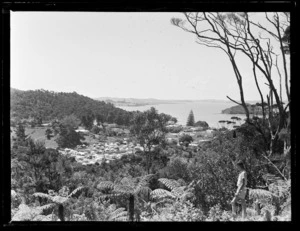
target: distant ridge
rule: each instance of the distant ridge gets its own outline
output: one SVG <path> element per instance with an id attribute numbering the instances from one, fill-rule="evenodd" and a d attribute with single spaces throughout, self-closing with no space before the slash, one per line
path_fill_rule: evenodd
<path id="1" fill-rule="evenodd" d="M 232 102 L 226 99 L 222 100 L 218 99 L 204 99 L 200 100 L 185 99 L 179 100 L 169 99 L 165 100 L 152 98 L 131 98 L 111 97 L 97 97 L 99 98 L 95 98 L 95 100 L 103 101 L 111 103 L 117 106 L 141 106 L 146 105 L 167 104 L 187 103 L 192 102 L 203 102 L 220 103 L 220 102 L 224 103 L 228 103 Z M 260 101 L 249 101 L 246 103 L 255 103 Z"/>

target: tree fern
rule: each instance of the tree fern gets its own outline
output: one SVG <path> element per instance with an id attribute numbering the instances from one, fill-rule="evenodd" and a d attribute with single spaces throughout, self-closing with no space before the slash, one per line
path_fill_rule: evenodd
<path id="1" fill-rule="evenodd" d="M 254 200 L 262 205 L 264 210 L 268 210 L 273 211 L 275 215 L 279 214 L 280 210 L 282 210 L 286 207 L 282 205 L 286 204 L 288 208 L 290 197 L 290 180 L 286 181 L 276 178 L 275 179 L 273 175 L 268 175 L 268 182 L 273 182 L 268 185 L 269 190 L 257 189 L 250 189 L 249 192 L 249 198 Z"/>
<path id="2" fill-rule="evenodd" d="M 171 192 L 164 189 L 156 189 L 154 190 L 150 193 L 150 194 L 153 199 L 156 198 L 160 199 L 168 197 L 175 198 L 177 197 L 174 195 L 175 194 Z"/>
<path id="3" fill-rule="evenodd" d="M 127 213 L 125 210 L 125 208 L 117 208 L 119 209 L 114 208 L 114 209 L 109 211 L 109 214 L 108 221 L 126 221 L 127 219 L 128 214 Z"/>
<path id="4" fill-rule="evenodd" d="M 51 209 L 55 207 L 55 203 L 51 203 L 49 204 L 45 204 L 47 205 L 40 206 L 40 209 L 43 211 Z"/>
<path id="5" fill-rule="evenodd" d="M 277 196 L 269 191 L 261 189 L 250 189 L 249 192 L 249 198 L 251 199 L 265 201 L 271 203 L 274 197 L 275 197 Z"/>
<path id="6" fill-rule="evenodd" d="M 76 195 L 79 191 L 80 192 L 86 188 L 82 186 L 80 187 L 79 187 L 72 191 L 68 196 L 69 198 Z"/>
<path id="7" fill-rule="evenodd" d="M 97 188 L 101 190 L 104 189 L 109 189 L 113 190 L 114 188 L 114 183 L 110 181 L 104 181 L 100 182 L 97 186 Z"/>
<path id="8" fill-rule="evenodd" d="M 174 180 L 165 178 L 160 178 L 159 181 L 164 184 L 167 188 L 171 190 L 171 191 L 166 190 L 162 189 L 158 189 L 154 190 L 151 194 L 152 198 L 163 199 L 167 197 L 170 197 L 176 199 L 184 200 L 188 200 L 194 197 L 193 191 L 193 187 L 196 185 L 193 182 L 191 183 L 187 186 L 181 186 L 180 183 Z"/>
<path id="9" fill-rule="evenodd" d="M 33 196 L 43 198 L 45 198 L 49 201 L 53 203 L 57 206 L 58 206 L 59 216 L 60 220 L 63 221 L 64 221 L 64 205 L 69 201 L 71 197 L 78 193 L 80 191 L 84 189 L 84 187 L 79 187 L 74 190 L 69 194 L 69 188 L 65 186 L 64 186 L 59 192 L 58 194 L 52 190 L 50 190 L 49 189 L 48 194 L 37 192 L 39 193 L 34 193 Z M 52 206 L 54 205 L 50 205 L 48 206 Z"/>
<path id="10" fill-rule="evenodd" d="M 187 188 L 185 186 L 181 186 L 181 187 L 174 188 L 170 191 L 177 197 L 181 197 L 185 192 L 185 188 Z"/>
<path id="11" fill-rule="evenodd" d="M 268 184 L 270 184 L 278 181 L 282 179 L 281 178 L 273 174 L 272 174 L 266 173 L 268 174 L 265 174 L 262 176 L 263 178 L 267 183 Z"/>
<path id="12" fill-rule="evenodd" d="M 145 186 L 138 185 L 135 189 L 134 192 L 135 195 L 146 195 L 152 191 L 149 187 Z"/>
<path id="13" fill-rule="evenodd" d="M 140 196 L 145 195 L 150 192 L 151 192 L 151 189 L 147 186 L 149 186 L 149 180 L 155 175 L 151 174 L 145 176 L 137 178 L 131 178 L 125 177 L 119 182 L 104 181 L 100 182 L 97 186 L 98 189 L 103 191 L 102 192 L 103 194 L 99 197 L 105 197 L 122 196 L 126 197 L 129 201 L 128 209 L 131 219 L 133 219 L 134 207 L 134 202 L 136 198 L 137 200 Z"/>
<path id="14" fill-rule="evenodd" d="M 52 196 L 51 196 L 47 194 L 38 192 L 39 193 L 34 193 L 33 196 L 42 198 L 47 199 L 51 201 L 52 200 Z"/>
<path id="15" fill-rule="evenodd" d="M 165 186 L 171 190 L 174 190 L 172 189 L 176 188 L 180 187 L 180 185 L 177 181 L 165 178 L 160 178 L 159 181 L 165 185 Z"/>

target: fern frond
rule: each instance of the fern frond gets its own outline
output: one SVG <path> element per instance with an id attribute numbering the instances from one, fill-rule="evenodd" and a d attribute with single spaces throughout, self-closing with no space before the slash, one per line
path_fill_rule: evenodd
<path id="1" fill-rule="evenodd" d="M 56 204 L 54 203 L 49 203 L 51 204 L 47 204 L 43 206 L 40 206 L 40 208 L 43 212 L 44 211 L 54 207 Z"/>
<path id="2" fill-rule="evenodd" d="M 121 219 L 122 219 L 122 217 L 126 219 L 127 217 L 127 211 L 126 213 L 125 208 L 119 208 L 117 209 L 116 209 L 110 213 L 109 220 L 115 221 Z"/>
<path id="3" fill-rule="evenodd" d="M 83 190 L 83 189 L 86 187 L 83 186 L 79 187 L 72 191 L 68 196 L 69 198 L 75 195 L 79 192 Z"/>
<path id="4" fill-rule="evenodd" d="M 271 183 L 278 182 L 276 181 L 282 180 L 281 178 L 273 174 L 272 174 L 266 173 L 268 174 L 264 174 L 262 177 L 264 180 L 270 184 Z"/>
<path id="5" fill-rule="evenodd" d="M 116 211 L 116 205 L 114 204 L 110 204 L 107 208 L 107 212 L 110 213 L 112 213 L 115 209 Z"/>
<path id="6" fill-rule="evenodd" d="M 125 195 L 121 193 L 117 193 L 113 192 L 113 193 L 106 194 L 102 194 L 98 196 L 100 200 L 101 199 L 105 199 L 107 198 L 118 197 L 123 196 Z"/>
<path id="7" fill-rule="evenodd" d="M 36 216 L 41 214 L 42 210 L 38 208 L 33 208 L 28 206 L 24 204 L 21 204 L 18 209 L 18 210 L 14 215 L 12 218 L 12 221 L 32 221 Z"/>
<path id="8" fill-rule="evenodd" d="M 146 194 L 151 193 L 152 190 L 148 187 L 144 186 L 140 186 L 140 185 L 134 190 L 134 194 L 136 195 L 141 194 L 139 195 L 143 194 L 141 195 L 148 195 Z"/>
<path id="9" fill-rule="evenodd" d="M 262 200 L 268 202 L 270 202 L 277 196 L 275 195 L 271 192 L 266 190 L 260 189 L 249 189 L 249 197 L 250 199 L 254 199 L 262 201 Z"/>
<path id="10" fill-rule="evenodd" d="M 37 192 L 39 193 L 34 193 L 33 196 L 47 199 L 51 201 L 52 201 L 52 197 L 50 195 L 43 193 Z"/>
<path id="11" fill-rule="evenodd" d="M 184 186 L 180 186 L 182 187 L 174 188 L 170 191 L 177 197 L 181 197 L 185 192 L 185 190 L 183 190 L 187 187 Z"/>
<path id="12" fill-rule="evenodd" d="M 100 182 L 97 186 L 97 188 L 101 190 L 106 189 L 113 189 L 114 187 L 114 183 L 110 181 L 104 181 Z"/>
<path id="13" fill-rule="evenodd" d="M 290 208 L 291 206 L 291 197 L 288 197 L 286 201 L 285 201 L 281 207 L 281 210 L 283 210 L 287 208 Z"/>
<path id="14" fill-rule="evenodd" d="M 128 217 L 127 212 L 123 212 L 125 213 L 121 216 L 114 219 L 114 221 L 128 221 Z"/>
<path id="15" fill-rule="evenodd" d="M 66 202 L 67 202 L 68 198 L 68 197 L 54 196 L 52 199 L 53 202 L 57 204 L 62 204 Z"/>
<path id="16" fill-rule="evenodd" d="M 115 185 L 114 187 L 114 191 L 118 193 L 125 194 L 129 194 L 133 192 L 134 190 L 135 189 L 131 187 L 126 185 Z"/>
<path id="17" fill-rule="evenodd" d="M 161 178 L 158 180 L 162 183 L 168 188 L 172 190 L 175 188 L 176 188 L 180 187 L 179 183 L 177 181 L 165 178 Z"/>
<path id="18" fill-rule="evenodd" d="M 69 188 L 67 186 L 63 186 L 59 191 L 59 195 L 63 197 L 67 197 L 69 193 Z"/>
<path id="19" fill-rule="evenodd" d="M 129 187 L 132 187 L 133 189 L 134 185 L 134 179 L 126 177 L 122 178 L 122 180 L 120 181 L 120 185 L 125 185 Z"/>
<path id="20" fill-rule="evenodd" d="M 167 197 L 176 198 L 174 194 L 169 191 L 162 189 L 157 189 L 153 190 L 150 194 L 150 196 L 153 198 L 157 198 L 159 199 Z"/>
<path id="21" fill-rule="evenodd" d="M 155 174 L 148 174 L 146 175 L 141 177 L 139 182 L 138 185 L 141 186 L 147 186 L 149 185 L 149 181 L 153 179 L 155 176 Z"/>
<path id="22" fill-rule="evenodd" d="M 280 180 L 276 182 L 269 185 L 269 191 L 276 195 L 280 198 L 283 198 L 289 195 L 290 193 L 290 181 L 288 181 Z"/>

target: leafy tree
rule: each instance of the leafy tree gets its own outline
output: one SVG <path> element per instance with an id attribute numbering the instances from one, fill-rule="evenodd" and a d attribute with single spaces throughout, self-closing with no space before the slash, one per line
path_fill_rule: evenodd
<path id="1" fill-rule="evenodd" d="M 195 122 L 193 111 L 191 110 L 188 117 L 187 122 L 186 126 L 187 125 L 188 126 L 194 126 Z"/>
<path id="2" fill-rule="evenodd" d="M 205 128 L 203 129 L 208 129 L 209 127 L 208 123 L 204 121 L 198 121 L 193 125 L 195 126 L 199 126 Z"/>
<path id="3" fill-rule="evenodd" d="M 187 147 L 193 140 L 192 136 L 188 135 L 189 134 L 185 134 L 179 138 L 179 142 L 185 143 L 183 144 Z"/>
<path id="4" fill-rule="evenodd" d="M 270 141 L 268 149 L 264 151 L 263 155 L 268 158 L 277 153 L 276 148 L 280 131 L 286 127 L 287 114 L 286 112 L 290 103 L 285 106 L 282 105 L 281 83 L 279 93 L 275 84 L 274 77 L 274 72 L 279 77 L 280 81 L 282 76 L 285 86 L 285 91 L 289 103 L 290 102 L 289 76 L 289 65 L 287 61 L 287 50 L 289 42 L 290 18 L 290 14 L 286 12 L 265 13 L 265 21 L 263 24 L 255 19 L 251 13 L 229 13 L 189 12 L 184 14 L 186 20 L 175 18 L 171 19 L 172 24 L 180 28 L 197 36 L 197 42 L 201 45 L 222 50 L 228 57 L 234 72 L 240 92 L 240 103 L 227 96 L 227 98 L 244 108 L 246 115 L 246 122 L 257 129 L 257 131 Z M 267 108 L 262 107 L 262 120 L 260 124 L 252 120 L 244 95 L 243 74 L 237 62 L 237 54 L 244 55 L 252 65 L 253 78 L 261 100 L 261 105 L 267 104 Z M 265 98 L 257 76 L 260 72 L 269 87 L 269 92 Z M 271 106 L 274 105 L 273 100 L 277 106 L 276 110 Z M 281 65 L 276 61 L 280 58 Z M 260 36 L 263 34 L 267 36 Z"/>
<path id="5" fill-rule="evenodd" d="M 172 121 L 176 124 L 178 122 L 177 118 L 173 117 L 169 120 Z"/>
<path id="6" fill-rule="evenodd" d="M 102 130 L 98 127 L 99 126 L 94 125 L 91 131 L 92 133 L 97 134 Z"/>
<path id="7" fill-rule="evenodd" d="M 163 114 L 158 114 L 157 110 L 152 106 L 151 109 L 141 113 L 141 112 L 135 114 L 132 121 L 132 125 L 130 129 L 132 133 L 137 139 L 139 143 L 143 148 L 143 153 L 145 154 L 146 162 L 146 168 L 149 175 L 152 161 L 152 151 L 154 145 L 164 145 L 165 143 L 166 125 L 168 120 Z"/>
<path id="8" fill-rule="evenodd" d="M 60 122 L 60 124 L 64 126 L 65 127 L 67 127 L 73 129 L 77 129 L 81 122 L 73 113 L 72 115 L 64 117 Z"/>
<path id="9" fill-rule="evenodd" d="M 167 167 L 167 174 L 169 178 L 174 179 L 176 180 L 181 179 L 185 180 L 187 183 L 190 179 L 187 161 L 186 162 L 184 158 L 177 157 L 173 158 L 172 158 L 170 162 L 168 162 Z"/>
<path id="10" fill-rule="evenodd" d="M 84 127 L 89 130 L 93 127 L 94 117 L 91 113 L 90 115 L 91 111 L 90 113 L 82 117 L 81 121 Z"/>
<path id="11" fill-rule="evenodd" d="M 58 132 L 59 130 L 59 135 L 56 139 L 56 143 L 57 142 L 59 147 L 62 148 L 73 148 L 80 144 L 81 144 L 81 139 L 85 139 L 80 134 L 75 131 L 76 128 L 78 128 L 80 121 L 76 116 L 72 115 L 68 116 L 67 116 L 63 119 L 61 121 L 59 125 Z"/>
<path id="12" fill-rule="evenodd" d="M 81 144 L 81 139 L 83 139 L 83 137 L 78 133 L 70 126 L 64 126 L 62 123 L 60 126 L 60 130 L 59 135 L 56 139 L 56 141 L 59 147 L 62 148 L 73 148 Z"/>
<path id="13" fill-rule="evenodd" d="M 19 123 L 16 131 L 16 135 L 18 140 L 21 141 L 26 141 L 24 140 L 28 137 L 25 135 L 25 129 L 23 125 L 21 124 L 23 123 Z"/>
<path id="14" fill-rule="evenodd" d="M 27 142 L 27 146 L 22 149 L 18 148 L 19 153 L 13 157 L 12 162 L 12 176 L 13 184 L 12 184 L 14 188 L 20 190 L 21 194 L 26 198 L 24 199 L 30 199 L 30 195 L 36 191 L 43 192 L 47 191 L 49 188 L 57 190 L 62 184 L 65 180 L 69 178 L 72 172 L 70 168 L 70 164 L 66 159 L 66 157 L 59 154 L 57 150 L 53 149 L 46 149 L 43 142 L 38 141 L 34 141 L 30 138 Z M 12 151 L 15 152 L 14 148 Z"/>

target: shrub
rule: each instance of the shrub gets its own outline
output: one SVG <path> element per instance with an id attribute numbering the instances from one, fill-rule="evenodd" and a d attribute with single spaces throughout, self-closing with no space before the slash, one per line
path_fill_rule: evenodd
<path id="1" fill-rule="evenodd" d="M 190 179 L 189 173 L 188 166 L 186 162 L 183 158 L 177 157 L 176 157 L 169 162 L 167 166 L 167 174 L 169 178 L 174 179 L 182 179 L 186 181 L 189 181 Z"/>
<path id="2" fill-rule="evenodd" d="M 185 144 L 185 146 L 188 146 L 193 140 L 193 138 L 189 135 L 186 134 L 184 135 L 179 138 L 179 142 L 181 142 Z"/>
<path id="3" fill-rule="evenodd" d="M 167 132 L 172 133 L 178 133 L 182 131 L 183 129 L 183 127 L 181 126 L 170 126 L 166 128 L 167 130 Z"/>
<path id="4" fill-rule="evenodd" d="M 97 134 L 102 130 L 97 126 L 95 124 L 91 130 L 92 133 Z"/>
<path id="5" fill-rule="evenodd" d="M 224 211 L 221 209 L 221 205 L 220 204 L 216 204 L 216 205 L 210 208 L 209 213 L 209 217 L 208 215 L 207 221 L 229 221 L 231 217 L 230 213 L 226 211 Z"/>
<path id="6" fill-rule="evenodd" d="M 193 125 L 196 127 L 203 127 L 204 129 L 208 129 L 209 127 L 208 123 L 204 121 L 198 121 Z"/>

